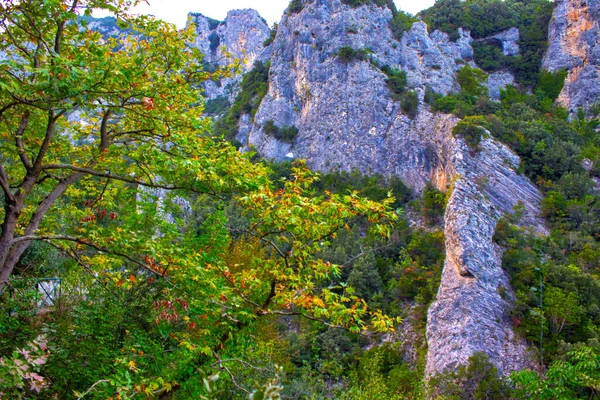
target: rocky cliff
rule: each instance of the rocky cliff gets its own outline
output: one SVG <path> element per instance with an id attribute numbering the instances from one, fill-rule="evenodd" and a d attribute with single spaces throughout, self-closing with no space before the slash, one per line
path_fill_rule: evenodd
<path id="1" fill-rule="evenodd" d="M 201 50 L 205 55 L 205 61 L 210 65 L 224 66 L 229 64 L 235 59 L 242 61 L 242 73 L 251 69 L 256 57 L 262 53 L 264 48 L 263 44 L 270 35 L 270 30 L 266 22 L 255 10 L 249 9 L 233 10 L 228 13 L 224 21 L 218 21 L 197 13 L 189 13 L 188 18 L 188 25 L 193 23 L 196 35 L 193 45 Z M 243 74 L 238 74 L 231 78 L 225 78 L 218 82 L 208 82 L 205 88 L 207 98 L 214 98 L 221 96 L 225 96 L 232 100 L 236 93 Z"/>
<path id="2" fill-rule="evenodd" d="M 447 35 L 436 31 L 428 35 L 425 23 L 418 22 L 398 40 L 388 28 L 392 15 L 390 10 L 373 5 L 352 8 L 336 0 L 315 0 L 306 4 L 301 12 L 283 16 L 274 42 L 268 50 L 271 62 L 268 93 L 263 100 L 253 121 L 246 117 L 241 141 L 257 149 L 263 156 L 273 159 L 306 158 L 311 167 L 318 170 L 353 170 L 399 176 L 418 193 L 429 180 L 442 190 L 452 190 L 446 210 L 445 225 L 447 256 L 439 293 L 429 312 L 427 331 L 429 350 L 427 361 L 427 373 L 441 372 L 463 363 L 475 352 L 481 351 L 487 354 L 503 373 L 526 365 L 526 346 L 514 334 L 506 313 L 512 297 L 507 275 L 501 268 L 500 251 L 491 241 L 498 218 L 521 202 L 525 207 L 524 222 L 544 229 L 536 217 L 541 195 L 529 181 L 515 172 L 520 160 L 507 147 L 489 138 L 484 139 L 479 150 L 470 149 L 462 140 L 451 135 L 457 120 L 454 116 L 431 113 L 423 100 L 426 86 L 443 94 L 459 89 L 454 74 L 466 63 L 472 63 L 473 52 L 469 33 L 461 31 L 457 42 L 449 41 Z M 402 102 L 391 98 L 382 66 L 387 66 L 406 71 L 409 88 L 418 93 L 419 103 L 417 112 L 410 116 L 402 111 Z M 266 133 L 264 127 L 270 121 L 280 128 L 295 126 L 299 132 L 292 140 L 281 141 Z M 360 57 L 342 59 L 339 55 L 340 47 L 355 49 Z"/>
<path id="3" fill-rule="evenodd" d="M 600 0 L 557 0 L 549 31 L 549 46 L 543 64 L 544 69 L 554 72 L 563 69 L 569 71 L 564 86 L 558 100 L 571 112 L 576 112 L 578 108 L 588 109 L 592 105 L 600 100 Z"/>

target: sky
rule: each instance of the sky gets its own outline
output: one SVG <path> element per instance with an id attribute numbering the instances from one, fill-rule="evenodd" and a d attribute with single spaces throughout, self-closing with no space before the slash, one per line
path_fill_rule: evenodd
<path id="1" fill-rule="evenodd" d="M 224 19 L 228 11 L 233 9 L 252 8 L 258 11 L 261 16 L 267 20 L 270 25 L 280 20 L 283 12 L 289 3 L 289 0 L 147 0 L 149 4 L 139 4 L 135 10 L 139 14 L 150 14 L 156 17 L 175 24 L 181 28 L 185 26 L 188 12 L 198 12 L 215 19 L 220 20 Z M 398 9 L 414 14 L 423 9 L 430 7 L 434 2 L 434 0 L 395 0 Z"/>

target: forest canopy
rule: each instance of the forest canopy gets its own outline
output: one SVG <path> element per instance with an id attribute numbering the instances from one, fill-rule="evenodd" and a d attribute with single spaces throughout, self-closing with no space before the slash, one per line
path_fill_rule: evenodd
<path id="1" fill-rule="evenodd" d="M 204 81 L 232 75 L 236 64 L 210 72 L 203 69 L 203 55 L 189 45 L 194 27 L 179 32 L 173 26 L 146 16 L 132 17 L 126 14 L 134 1 L 29 0 L 1 2 L 0 83 L 0 184 L 2 191 L 0 247 L 0 288 L 6 313 L 0 318 L 0 395 L 19 398 L 43 392 L 80 397 L 93 390 L 95 396 L 127 398 L 142 394 L 149 397 L 181 389 L 188 396 L 211 391 L 215 378 L 189 373 L 221 362 L 221 354 L 236 344 L 238 334 L 268 316 L 300 316 L 344 329 L 392 331 L 394 322 L 353 294 L 352 288 L 326 284 L 340 273 L 340 267 L 318 256 L 338 233 L 358 222 L 375 235 L 386 237 L 397 214 L 389 208 L 393 197 L 374 203 L 353 193 L 313 195 L 312 185 L 318 178 L 300 162 L 294 166 L 285 182 L 272 182 L 264 164 L 250 162 L 251 154 L 241 155 L 232 145 L 209 131 L 210 121 L 203 115 L 200 86 Z M 34 325 L 38 308 L 26 299 L 28 279 L 62 276 L 61 314 L 53 314 L 43 336 Z M 85 18 L 94 9 L 103 9 L 117 16 L 119 27 L 129 35 L 101 33 L 88 28 Z M 203 221 L 192 220 L 189 201 L 194 197 L 211 210 L 195 214 Z M 234 206 L 240 223 L 233 230 L 224 207 Z"/>

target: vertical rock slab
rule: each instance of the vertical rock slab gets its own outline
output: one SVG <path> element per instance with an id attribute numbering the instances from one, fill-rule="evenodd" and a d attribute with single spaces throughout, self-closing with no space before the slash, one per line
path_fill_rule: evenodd
<path id="1" fill-rule="evenodd" d="M 538 230 L 544 230 L 543 224 L 536 217 L 541 197 L 536 188 L 524 177 L 517 174 L 514 169 L 519 164 L 519 158 L 503 145 L 491 139 L 483 140 L 480 152 L 473 152 L 460 140 L 451 159 L 457 173 L 453 190 L 448 202 L 445 216 L 446 258 L 440 287 L 436 299 L 429 310 L 427 328 L 428 352 L 426 370 L 428 375 L 455 369 L 458 365 L 467 363 L 469 357 L 478 351 L 486 354 L 503 375 L 528 365 L 526 341 L 515 336 L 508 314 L 513 297 L 508 276 L 501 268 L 501 249 L 493 243 L 492 239 L 498 219 L 504 213 L 511 212 L 513 207 L 520 203 L 524 205 L 526 210 L 523 224 L 536 226 Z"/>
<path id="2" fill-rule="evenodd" d="M 555 72 L 565 68 L 568 72 L 564 87 L 558 99 L 572 114 L 579 108 L 588 109 L 600 100 L 600 0 L 557 0 L 549 30 L 549 46 L 543 62 L 543 68 L 549 71 Z"/>
<path id="3" fill-rule="evenodd" d="M 254 62 L 264 49 L 263 43 L 270 35 L 270 29 L 264 19 L 254 9 L 230 10 L 224 21 L 217 21 L 197 13 L 189 13 L 188 18 L 188 24 L 194 24 L 196 36 L 192 45 L 201 50 L 205 55 L 205 61 L 212 65 L 225 66 L 231 63 L 234 58 L 242 61 L 242 73 L 251 69 Z M 230 78 L 223 79 L 219 82 L 207 82 L 205 87 L 207 98 L 213 98 L 220 96 L 227 96 L 231 102 L 237 93 L 237 88 L 244 74 L 238 74 Z"/>

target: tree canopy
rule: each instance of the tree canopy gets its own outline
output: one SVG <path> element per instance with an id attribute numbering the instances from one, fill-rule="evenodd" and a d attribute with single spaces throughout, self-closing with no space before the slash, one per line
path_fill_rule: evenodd
<path id="1" fill-rule="evenodd" d="M 393 321 L 372 310 L 347 287 L 327 287 L 328 278 L 340 273 L 340 268 L 318 257 L 337 233 L 359 219 L 380 235 L 388 235 L 389 223 L 398 217 L 388 206 L 394 198 L 379 203 L 360 198 L 356 194 L 315 196 L 311 188 L 317 177 L 300 162 L 283 184 L 270 181 L 265 165 L 250 162 L 250 155 L 243 155 L 221 137 L 210 134 L 210 122 L 203 114 L 201 83 L 234 73 L 236 63 L 209 73 L 202 68 L 202 54 L 190 45 L 194 27 L 180 32 L 175 27 L 147 16 L 131 18 L 127 13 L 134 0 L 31 0 L 0 2 L 0 148 L 1 224 L 0 245 L 0 289 L 13 288 L 12 279 L 25 252 L 41 242 L 71 259 L 70 284 L 85 294 L 78 301 L 117 319 L 100 325 L 69 322 L 65 335 L 88 326 L 100 341 L 103 332 L 120 332 L 105 348 L 121 349 L 128 344 L 147 350 L 152 346 L 161 346 L 164 365 L 144 356 L 144 350 L 119 359 L 113 368 L 102 367 L 111 384 L 100 392 L 129 398 L 141 393 L 155 395 L 173 390 L 186 377 L 188 367 L 220 359 L 218 353 L 230 345 L 235 334 L 265 315 L 298 315 L 360 332 L 370 326 L 381 331 L 393 330 Z M 116 32 L 101 33 L 89 28 L 83 15 L 90 15 L 93 8 L 112 12 L 127 35 Z M 23 374 L 19 366 L 33 361 L 18 354 L 4 360 L 0 369 L 29 383 L 31 392 L 45 386 L 40 375 Z M 216 208 L 197 226 L 188 221 L 190 195 L 210 199 Z M 225 202 L 245 211 L 244 225 L 233 236 L 223 209 Z M 30 353 L 51 350 L 60 340 L 57 334 L 46 348 L 45 339 L 29 342 Z M 17 395 L 26 390 L 0 378 L 0 394 Z M 78 377 L 80 391 L 95 383 L 91 375 Z M 109 301 L 93 289 L 94 284 L 107 292 Z M 70 345 L 73 358 L 81 351 Z M 43 364 L 47 355 L 34 359 Z M 119 328 L 127 320 L 127 332 Z M 173 367 L 170 361 L 183 360 Z"/>

